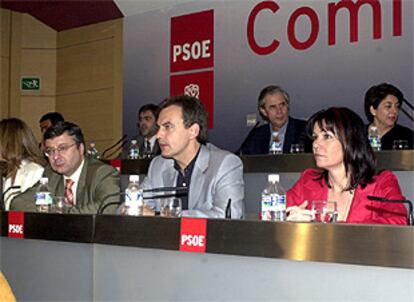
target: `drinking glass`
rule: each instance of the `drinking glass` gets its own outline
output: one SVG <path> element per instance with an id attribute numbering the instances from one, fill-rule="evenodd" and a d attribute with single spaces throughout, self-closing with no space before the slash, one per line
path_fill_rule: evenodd
<path id="1" fill-rule="evenodd" d="M 302 144 L 292 144 L 291 146 L 290 153 L 294 154 L 295 153 L 303 153 L 304 151 L 304 145 Z"/>
<path id="2" fill-rule="evenodd" d="M 61 196 L 55 196 L 53 200 L 53 203 L 51 208 L 51 212 L 54 213 L 58 213 L 62 214 L 65 213 L 69 213 L 72 206 L 65 197 Z"/>
<path id="3" fill-rule="evenodd" d="M 160 215 L 166 217 L 179 217 L 181 216 L 182 208 L 182 202 L 180 198 L 170 198 L 166 199 L 162 199 L 160 202 Z"/>
<path id="4" fill-rule="evenodd" d="M 335 223 L 337 220 L 338 215 L 337 208 L 337 203 L 334 201 L 319 201 L 317 200 L 312 202 L 312 214 L 313 218 L 312 221 L 314 222 L 331 223 Z"/>
<path id="5" fill-rule="evenodd" d="M 408 149 L 408 141 L 406 140 L 394 140 L 393 143 L 393 149 L 395 150 L 399 150 Z"/>

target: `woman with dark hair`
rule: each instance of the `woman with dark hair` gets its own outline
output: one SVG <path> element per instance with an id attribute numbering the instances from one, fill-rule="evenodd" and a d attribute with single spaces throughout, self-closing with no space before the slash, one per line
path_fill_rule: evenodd
<path id="1" fill-rule="evenodd" d="M 312 201 L 317 200 L 336 201 L 338 209 L 338 221 L 349 223 L 395 224 L 406 224 L 407 218 L 407 212 L 405 206 L 400 204 L 379 202 L 369 200 L 366 196 L 371 195 L 392 199 L 403 199 L 397 178 L 391 171 L 383 171 L 377 174 L 375 172 L 375 159 L 373 151 L 369 144 L 366 128 L 360 117 L 350 109 L 344 108 L 331 108 L 327 110 L 319 111 L 310 118 L 307 130 L 313 141 L 312 146 L 316 164 L 321 170 L 309 169 L 304 171 L 301 177 L 291 189 L 287 192 L 288 220 L 295 221 L 310 221 L 312 216 L 310 210 Z"/>
<path id="2" fill-rule="evenodd" d="M 7 211 L 13 198 L 26 191 L 39 181 L 43 173 L 46 162 L 38 147 L 37 142 L 33 133 L 26 123 L 19 119 L 14 118 L 0 120 L 0 161 L 4 165 L 3 171 L 5 178 L 3 192 L 8 190 L 4 197 L 5 208 Z M 18 189 L 8 189 L 13 186 L 18 186 Z"/>
<path id="3" fill-rule="evenodd" d="M 366 116 L 369 122 L 369 127 L 375 126 L 376 127 L 381 138 L 381 150 L 389 150 L 393 149 L 394 140 L 403 140 L 407 141 L 407 149 L 414 149 L 414 132 L 408 128 L 397 124 L 400 109 L 403 99 L 403 94 L 398 88 L 390 84 L 382 83 L 383 84 L 376 85 L 369 88 L 365 95 L 364 107 Z"/>

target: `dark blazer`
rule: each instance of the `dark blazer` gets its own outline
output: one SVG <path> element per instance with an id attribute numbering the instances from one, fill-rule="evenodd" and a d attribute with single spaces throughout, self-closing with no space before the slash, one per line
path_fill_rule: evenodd
<path id="1" fill-rule="evenodd" d="M 382 150 L 392 150 L 393 148 L 393 144 L 394 140 L 407 140 L 408 144 L 408 149 L 414 149 L 414 132 L 410 129 L 406 127 L 399 125 L 400 124 L 395 124 L 395 126 L 381 138 L 381 146 Z"/>
<path id="2" fill-rule="evenodd" d="M 253 130 L 249 135 L 243 144 L 240 148 L 240 154 L 246 155 L 261 154 L 269 154 L 269 146 L 271 134 L 270 128 L 269 124 L 265 124 Z M 290 153 L 290 149 L 292 144 L 303 144 L 305 147 L 305 151 L 310 151 L 310 142 L 307 138 L 306 133 L 306 129 L 307 121 L 297 119 L 289 117 L 283 145 L 283 153 Z"/>
<path id="3" fill-rule="evenodd" d="M 114 202 L 119 202 L 120 198 L 120 179 L 118 171 L 112 167 L 98 160 L 85 158 L 85 162 L 79 180 L 76 193 L 76 206 L 70 211 L 73 213 L 96 214 L 99 207 L 103 204 Z M 34 186 L 33 188 L 18 196 L 13 200 L 10 206 L 10 210 L 21 211 L 25 211 L 36 212 L 35 198 L 34 198 L 37 186 Z M 49 178 L 49 189 L 53 196 L 64 196 L 64 179 L 63 175 L 58 174 L 53 171 L 50 166 L 46 166 L 43 176 Z M 104 213 L 115 213 L 116 206 L 107 208 Z"/>
<path id="4" fill-rule="evenodd" d="M 140 155 L 142 155 L 143 151 L 144 149 L 145 151 L 145 138 L 140 134 L 138 134 L 130 139 L 124 146 L 121 154 L 119 157 L 122 159 L 128 159 L 129 148 L 132 140 L 137 140 L 138 148 L 139 146 Z M 158 140 L 156 140 L 152 148 L 151 153 L 152 156 L 156 156 L 162 153 L 159 145 Z"/>

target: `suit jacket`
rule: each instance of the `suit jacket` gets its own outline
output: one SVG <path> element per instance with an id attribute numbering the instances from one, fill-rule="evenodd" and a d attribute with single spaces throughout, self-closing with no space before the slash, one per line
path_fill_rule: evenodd
<path id="1" fill-rule="evenodd" d="M 231 208 L 232 218 L 242 218 L 244 210 L 244 193 L 243 166 L 240 158 L 229 152 L 220 149 L 211 144 L 206 145 L 202 145 L 192 173 L 188 198 L 189 210 L 183 211 L 183 216 L 188 216 L 218 218 L 225 218 L 225 211 L 229 198 L 231 198 Z M 178 173 L 174 167 L 174 160 L 166 157 L 158 156 L 152 160 L 149 169 L 148 174 L 142 185 L 144 189 L 159 187 L 175 187 L 177 181 Z"/>
<path id="2" fill-rule="evenodd" d="M 120 156 L 121 159 L 128 159 L 129 152 L 129 148 L 132 140 L 137 140 L 137 142 L 140 152 L 141 156 L 145 149 L 145 138 L 140 134 L 138 134 L 130 139 L 124 146 L 122 152 Z M 151 155 L 155 156 L 161 154 L 161 150 L 159 146 L 158 140 L 156 140 L 153 146 L 151 151 Z"/>
<path id="3" fill-rule="evenodd" d="M 106 204 L 112 202 L 119 202 L 120 198 L 120 179 L 118 171 L 112 167 L 98 160 L 86 158 L 79 180 L 76 193 L 77 204 L 71 211 L 71 213 L 96 214 L 98 209 L 102 204 Z M 20 211 L 36 211 L 35 200 L 36 186 L 13 199 L 10 209 Z M 46 166 L 43 176 L 49 178 L 49 189 L 53 196 L 64 196 L 64 179 L 63 175 L 58 174 L 53 171 L 50 166 Z M 104 213 L 115 213 L 116 205 L 108 208 Z"/>
<path id="4" fill-rule="evenodd" d="M 345 223 L 383 224 L 407 224 L 407 211 L 404 205 L 396 203 L 388 203 L 368 200 L 367 196 L 370 195 L 391 199 L 395 199 L 400 200 L 404 199 L 396 177 L 391 171 L 384 171 L 374 177 L 374 181 L 363 189 L 359 184 L 356 188 L 351 206 Z M 301 176 L 301 177 L 291 189 L 287 193 L 287 206 L 299 205 L 308 200 L 308 209 L 311 209 L 312 200 L 328 200 L 328 186 L 324 180 L 314 180 L 319 175 L 318 171 L 313 169 L 306 169 Z"/>
<path id="5" fill-rule="evenodd" d="M 413 149 L 414 147 L 414 132 L 410 129 L 406 127 L 402 126 L 398 124 L 394 124 L 396 125 L 389 131 L 384 135 L 381 138 L 381 146 L 382 150 L 392 150 L 393 148 L 393 144 L 394 140 L 406 140 L 408 144 L 408 149 Z"/>
<path id="6" fill-rule="evenodd" d="M 269 146 L 271 135 L 270 127 L 268 123 L 253 130 L 246 139 L 242 146 L 240 148 L 240 153 L 244 155 L 263 154 L 269 154 Z M 286 131 L 284 139 L 283 149 L 283 153 L 290 153 L 290 149 L 292 144 L 304 144 L 306 152 L 310 150 L 310 143 L 307 139 L 306 134 L 306 129 L 307 121 L 297 119 L 289 117 Z"/>

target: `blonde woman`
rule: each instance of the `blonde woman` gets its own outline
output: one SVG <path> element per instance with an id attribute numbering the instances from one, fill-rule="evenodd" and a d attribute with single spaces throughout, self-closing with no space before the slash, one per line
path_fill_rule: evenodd
<path id="1" fill-rule="evenodd" d="M 15 197 L 26 191 L 37 183 L 40 179 L 43 173 L 45 161 L 32 131 L 21 119 L 14 118 L 4 119 L 0 121 L 0 161 L 2 162 L 4 182 L 3 186 L 5 209 L 8 210 L 11 202 Z M 20 187 L 15 189 L 9 189 L 13 186 Z"/>

